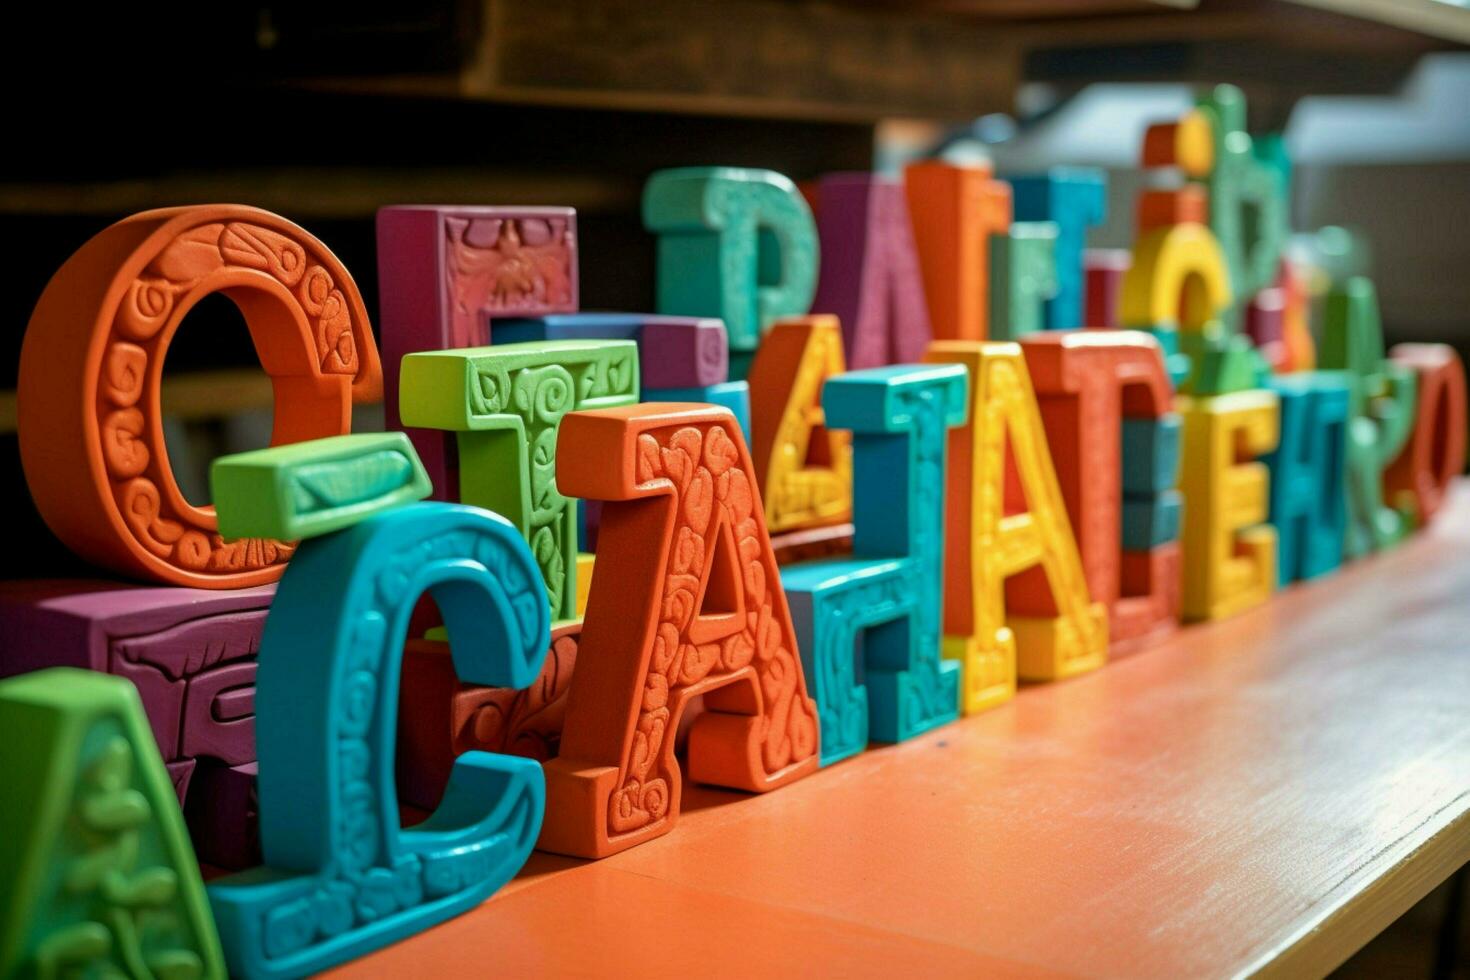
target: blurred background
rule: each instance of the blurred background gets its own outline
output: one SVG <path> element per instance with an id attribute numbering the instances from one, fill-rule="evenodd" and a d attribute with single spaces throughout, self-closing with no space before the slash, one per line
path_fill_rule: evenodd
<path id="1" fill-rule="evenodd" d="M 10 244 L 9 288 L 0 302 L 0 444 L 28 574 L 74 571 L 29 506 L 15 446 L 15 368 L 28 314 L 52 272 L 81 244 L 107 224 L 145 208 L 201 202 L 244 202 L 284 214 L 317 235 L 347 264 L 374 314 L 377 300 L 373 215 L 389 203 L 563 204 L 579 209 L 583 308 L 645 310 L 653 306 L 653 240 L 638 220 L 639 195 L 648 173 L 665 166 L 718 164 L 772 168 L 800 181 L 836 169 L 897 170 L 917 155 L 991 159 L 1002 176 L 1066 163 L 1099 166 L 1109 171 L 1110 220 L 1090 234 L 1089 247 L 1129 246 L 1135 196 L 1153 176 L 1137 168 L 1144 127 L 1180 115 L 1204 86 L 1229 80 L 1247 93 L 1252 133 L 1280 139 L 1291 159 L 1294 248 L 1337 275 L 1362 272 L 1375 276 L 1388 340 L 1446 340 L 1470 355 L 1470 10 L 1458 0 L 730 0 L 717 4 L 658 0 L 428 0 L 418 3 L 207 4 L 117 8 L 84 16 L 68 6 L 28 13 L 6 41 L 8 151 L 0 156 L 0 212 Z M 204 502 L 212 457 L 268 443 L 272 392 L 233 304 L 215 295 L 192 310 L 167 355 L 165 405 L 169 456 L 186 496 Z M 379 427 L 380 408 L 364 408 L 358 427 Z"/>
<path id="2" fill-rule="evenodd" d="M 0 456 L 14 548 L 0 570 L 5 577 L 87 573 L 42 525 L 26 494 L 15 437 L 15 371 L 28 314 L 53 271 L 97 230 L 137 210 L 184 203 L 241 202 L 283 213 L 322 239 L 352 271 L 372 314 L 377 306 L 373 213 L 392 203 L 561 204 L 579 209 L 583 308 L 646 310 L 653 304 L 653 238 L 642 230 L 637 208 L 644 179 L 658 167 L 711 164 L 774 168 L 800 181 L 834 169 L 895 170 L 917 155 L 991 159 L 1003 175 L 1067 163 L 1100 166 L 1110 173 L 1110 218 L 1088 245 L 1126 248 L 1132 237 L 1134 196 L 1150 178 L 1136 166 L 1145 125 L 1179 115 L 1205 85 L 1232 81 L 1247 93 L 1252 133 L 1279 137 L 1291 159 L 1293 244 L 1335 275 L 1362 272 L 1375 277 L 1388 339 L 1450 342 L 1470 359 L 1470 0 L 722 0 L 423 0 L 413 3 L 119 5 L 102 14 L 63 4 L 14 16 L 4 43 L 6 150 L 0 157 L 0 201 L 10 285 L 0 296 Z M 167 357 L 168 453 L 185 494 L 202 503 L 212 457 L 268 443 L 272 395 L 238 311 L 219 295 L 192 310 Z M 1462 873 L 1342 968 L 1347 975 L 1466 975 Z M 380 427 L 381 408 L 365 407 L 357 427 Z"/>

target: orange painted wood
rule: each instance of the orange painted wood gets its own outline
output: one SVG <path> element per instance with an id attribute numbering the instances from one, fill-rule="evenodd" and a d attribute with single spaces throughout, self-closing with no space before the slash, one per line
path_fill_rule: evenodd
<path id="1" fill-rule="evenodd" d="M 1187 184 L 1183 188 L 1147 190 L 1140 193 L 1137 203 L 1137 228 L 1139 233 L 1156 228 L 1183 223 L 1204 224 L 1208 222 L 1208 197 L 1204 188 L 1195 184 Z"/>
<path id="2" fill-rule="evenodd" d="M 989 164 L 958 166 L 934 159 L 910 164 L 905 171 L 905 187 L 934 339 L 980 341 L 988 338 L 989 249 L 991 235 L 1005 232 L 1012 222 L 1013 206 L 1010 184 L 994 179 Z"/>
<path id="3" fill-rule="evenodd" d="M 1464 647 L 1470 616 L 1470 486 L 1456 485 L 1434 525 L 1395 550 L 1354 563 L 1325 581 L 1288 587 L 1266 604 L 1225 621 L 1189 627 L 1134 656 L 1068 682 L 1024 688 L 1012 702 L 901 744 L 872 750 L 774 793 L 757 797 L 687 786 L 679 832 L 592 864 L 537 854 L 507 890 L 466 915 L 334 972 L 339 977 L 498 975 L 774 976 L 790 974 L 929 977 L 1057 974 L 1171 978 L 1252 971 L 1294 976 L 1326 973 L 1470 857 L 1470 659 Z"/>

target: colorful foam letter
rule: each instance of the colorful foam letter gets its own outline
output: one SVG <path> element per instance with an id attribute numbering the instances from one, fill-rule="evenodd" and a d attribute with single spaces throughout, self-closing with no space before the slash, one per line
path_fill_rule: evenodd
<path id="1" fill-rule="evenodd" d="M 1237 305 L 1227 316 L 1227 329 L 1239 330 L 1242 302 L 1273 283 L 1288 229 L 1286 189 L 1279 170 L 1257 158 L 1247 129 L 1245 95 L 1233 85 L 1218 85 L 1198 103 L 1198 111 L 1208 119 L 1214 143 L 1213 165 L 1206 180 L 1210 207 L 1210 225 L 1223 251 Z"/>
<path id="2" fill-rule="evenodd" d="M 604 501 L 597 565 L 567 702 L 559 756 L 546 765 L 548 817 L 538 847 L 560 853 L 600 858 L 669 832 L 677 819 L 683 780 L 675 754 L 675 736 L 688 701 L 702 694 L 704 710 L 688 727 L 687 774 L 689 779 L 755 792 L 773 789 L 816 770 L 818 745 L 816 707 L 808 696 L 797 645 L 767 533 L 749 456 L 732 414 L 707 405 L 645 404 L 569 414 L 563 421 L 557 449 L 558 482 L 569 494 Z"/>
<path id="3" fill-rule="evenodd" d="M 852 452 L 849 432 L 827 428 L 823 406 L 824 382 L 845 372 L 842 337 L 835 316 L 815 315 L 776 323 L 752 361 L 750 379 L 752 393 L 751 422 L 753 433 L 752 454 L 758 485 L 765 504 L 766 525 L 771 532 L 847 522 L 852 515 Z"/>
<path id="4" fill-rule="evenodd" d="M 1125 594 L 1121 584 L 1122 550 L 1149 550 L 1179 535 L 1154 531 L 1154 518 L 1178 520 L 1177 498 L 1173 497 L 1178 471 L 1178 417 L 1171 410 L 1173 393 L 1159 344 L 1150 334 L 1134 331 L 1065 331 L 1034 334 L 1021 342 L 1058 481 L 1091 599 L 1106 606 L 1112 641 L 1128 641 L 1170 625 L 1171 615 L 1163 582 L 1154 582 L 1149 592 Z M 1033 603 L 1049 601 L 1052 593 L 1038 569 L 1010 587 L 1011 593 L 1029 592 Z M 1135 519 L 1147 530 L 1148 543 L 1134 546 L 1128 532 Z M 1054 602 L 1039 609 L 1055 614 Z M 1010 601 L 1012 615 L 1023 611 Z"/>
<path id="5" fill-rule="evenodd" d="M 547 340 L 630 340 L 638 343 L 641 401 L 694 401 L 725 405 L 735 412 L 745 432 L 749 432 L 749 389 L 746 381 L 727 382 L 730 352 L 724 323 L 717 318 L 618 313 L 580 313 L 496 322 L 494 340 L 496 344 L 541 342 Z M 580 546 L 590 548 L 596 538 L 600 507 L 578 507 Z"/>
<path id="6" fill-rule="evenodd" d="M 1349 378 L 1340 372 L 1298 372 L 1269 378 L 1267 387 L 1277 395 L 1280 405 L 1280 438 L 1278 448 L 1262 457 L 1270 472 L 1270 521 L 1277 531 L 1278 583 L 1318 577 L 1341 565 L 1346 516 L 1344 479 L 1349 406 Z"/>
<path id="7" fill-rule="evenodd" d="M 790 179 L 769 170 L 697 167 L 655 171 L 644 188 L 642 208 L 644 226 L 657 236 L 657 306 L 661 313 L 719 317 L 726 323 L 731 351 L 747 353 L 758 347 L 762 333 L 776 319 L 808 312 L 815 290 L 818 267 L 817 231 L 810 207 Z M 732 362 L 732 375 L 744 377 L 739 358 Z"/>
<path id="8" fill-rule="evenodd" d="M 1184 497 L 1184 529 L 1182 541 L 1184 560 L 1183 615 L 1192 620 L 1224 618 L 1265 601 L 1276 587 L 1276 529 L 1266 522 L 1269 511 L 1269 474 L 1264 462 L 1237 462 L 1242 454 L 1261 455 L 1276 447 L 1279 436 L 1279 405 L 1276 393 L 1258 389 L 1211 397 L 1178 397 L 1176 406 L 1183 419 L 1183 457 L 1181 487 Z"/>
<path id="9" fill-rule="evenodd" d="M 1046 303 L 1058 293 L 1059 273 L 1056 254 L 1057 224 L 1050 222 L 1014 222 L 1005 233 L 994 236 L 990 252 L 990 326 L 992 339 L 1015 340 L 1046 328 Z"/>
<path id="10" fill-rule="evenodd" d="M 1137 329 L 1173 328 L 1198 333 L 1219 331 L 1218 318 L 1230 302 L 1230 282 L 1218 243 L 1209 229 L 1196 222 L 1154 228 L 1139 236 L 1134 247 L 1130 266 L 1124 277 L 1120 306 L 1120 318 L 1125 325 Z"/>
<path id="11" fill-rule="evenodd" d="M 1117 627 L 1117 635 L 1140 638 L 1136 643 L 1114 645 L 1110 650 L 1110 656 L 1121 656 L 1128 648 L 1137 649 L 1150 637 L 1174 629 L 1181 619 L 1183 560 L 1181 542 L 1176 540 L 1145 551 L 1122 551 L 1120 565 L 1120 599 L 1110 614 L 1110 629 L 1115 617 L 1121 621 Z M 1128 619 L 1138 619 L 1138 624 L 1127 623 Z"/>
<path id="12" fill-rule="evenodd" d="M 969 714 L 1011 698 L 1018 676 L 1031 680 L 1054 680 L 1094 669 L 1106 662 L 1108 630 L 1106 607 L 1091 598 L 1021 347 L 1013 343 L 935 342 L 925 360 L 966 366 L 971 380 L 969 425 L 949 433 L 950 464 L 946 492 L 943 656 L 964 668 L 963 706 Z M 1006 493 L 1008 449 L 1014 460 L 1022 501 Z M 1022 591 L 1011 590 L 1006 579 L 1037 567 L 1039 576 Z"/>
<path id="13" fill-rule="evenodd" d="M 408 353 L 489 345 L 489 319 L 575 312 L 578 308 L 578 244 L 575 210 L 557 207 L 523 208 L 449 206 L 395 206 L 380 209 L 377 216 L 380 324 L 385 372 L 385 415 L 389 429 L 401 428 L 399 384 L 400 362 Z M 435 499 L 457 500 L 457 466 L 453 440 L 447 433 L 412 431 L 408 433 L 432 481 Z"/>
<path id="14" fill-rule="evenodd" d="M 822 399 L 830 423 L 854 431 L 854 556 L 784 566 L 780 574 L 797 628 L 797 639 L 821 718 L 823 766 L 861 752 L 870 740 L 899 742 L 954 719 L 958 715 L 959 666 L 940 657 L 940 608 L 943 572 L 945 432 L 966 419 L 966 377 L 958 365 L 901 365 L 848 373 L 829 380 Z M 865 676 L 861 682 L 855 672 L 855 651 L 860 637 Z"/>
<path id="15" fill-rule="evenodd" d="M 1056 291 L 1046 302 L 1046 329 L 1072 329 L 1094 324 L 1083 322 L 1084 272 L 1083 258 L 1088 228 L 1102 224 L 1106 219 L 1106 173 L 1094 168 L 1057 167 L 1044 174 L 1008 178 L 1012 186 L 1015 219 L 1019 222 L 1052 222 L 1057 228 L 1055 249 Z"/>
<path id="16" fill-rule="evenodd" d="M 905 186 L 934 338 L 982 340 L 988 336 L 989 305 L 988 292 L 990 235 L 1003 233 L 1012 223 L 1011 185 L 993 178 L 989 166 L 959 166 L 933 160 L 910 164 L 905 171 Z"/>
<path id="17" fill-rule="evenodd" d="M 821 266 L 812 311 L 835 315 L 840 323 L 850 366 L 856 369 L 915 360 L 921 356 L 931 337 L 929 317 L 905 192 L 899 182 L 867 173 L 839 173 L 823 176 L 817 191 L 817 220 L 820 237 Z"/>
<path id="18" fill-rule="evenodd" d="M 1220 248 L 1209 228 L 1196 222 L 1155 228 L 1140 234 L 1134 245 L 1132 263 L 1124 276 L 1120 306 L 1120 322 L 1127 328 L 1148 330 L 1158 336 L 1172 362 L 1177 351 L 1188 359 L 1189 375 L 1180 381 L 1182 390 L 1219 394 L 1220 385 L 1211 383 L 1225 377 L 1236 382 L 1251 369 L 1249 340 L 1229 334 L 1220 318 L 1228 311 L 1231 301 L 1230 283 Z M 1171 374 L 1175 373 L 1176 363 L 1170 363 Z"/>
<path id="19" fill-rule="evenodd" d="M 4 772 L 6 800 L 0 818 L 0 976 L 90 976 L 225 977 L 225 965 L 197 865 L 168 777 L 151 739 L 138 695 L 125 680 L 87 671 L 56 667 L 0 682 L 0 772 Z"/>
<path id="20" fill-rule="evenodd" d="M 197 588 L 236 589 L 277 580 L 293 548 L 280 541 L 225 541 L 217 531 L 213 509 L 191 505 L 180 492 L 166 457 L 160 401 L 161 366 L 174 334 L 191 308 L 208 293 L 224 292 L 239 306 L 275 391 L 273 446 L 348 432 L 353 401 L 375 401 L 382 391 L 382 374 L 364 306 L 350 275 L 326 247 L 300 227 L 267 211 L 232 205 L 160 209 L 137 214 L 105 229 L 78 250 L 53 277 L 33 312 L 22 347 L 18 389 L 20 450 L 32 497 L 50 529 L 82 557 L 132 577 Z"/>
<path id="21" fill-rule="evenodd" d="M 519 869 L 535 843 L 544 808 L 544 785 L 538 764 L 526 759 L 469 751 L 456 760 L 442 803 L 428 820 L 407 831 L 400 826 L 393 765 L 402 654 L 410 615 L 419 596 L 430 594 L 447 623 L 457 675 L 466 682 L 523 688 L 538 676 L 549 642 L 549 611 L 539 568 L 516 529 L 505 519 L 474 507 L 434 502 L 414 504 L 374 515 L 344 530 L 304 542 L 278 589 L 262 642 L 258 680 L 260 833 L 265 866 L 215 881 L 208 887 L 231 973 L 248 977 L 302 976 L 401 939 L 482 902 Z"/>
<path id="22" fill-rule="evenodd" d="M 555 619 L 575 617 L 576 581 L 576 512 L 569 499 L 561 493 L 556 480 L 558 429 L 566 414 L 575 410 L 632 404 L 639 390 L 638 351 L 630 340 L 562 340 L 410 354 L 404 358 L 401 378 L 402 418 L 406 425 L 457 432 L 461 500 L 503 514 L 519 527 L 541 567 Z"/>
<path id="23" fill-rule="evenodd" d="M 1383 474 L 1406 444 L 1414 427 L 1418 377 L 1412 367 L 1385 359 L 1376 293 L 1371 279 L 1356 276 L 1333 288 L 1327 297 L 1318 365 L 1325 369 L 1348 371 L 1351 381 L 1347 457 L 1348 517 L 1344 556 L 1349 559 L 1394 545 L 1408 533 L 1410 526 L 1409 502 L 1401 501 L 1404 511 L 1384 501 Z"/>
<path id="24" fill-rule="evenodd" d="M 1154 495 L 1175 487 L 1178 481 L 1180 454 L 1181 421 L 1177 413 L 1169 412 L 1158 416 L 1123 417 L 1122 422 L 1122 488 L 1124 497 Z"/>
<path id="25" fill-rule="evenodd" d="M 1463 471 L 1465 465 L 1467 396 L 1465 370 L 1455 349 L 1445 344 L 1398 344 L 1389 352 L 1392 363 L 1412 369 L 1417 376 L 1417 410 L 1413 429 L 1403 450 L 1384 475 L 1386 493 L 1402 510 L 1405 497 L 1418 525 L 1427 524 L 1443 503 L 1450 482 Z"/>

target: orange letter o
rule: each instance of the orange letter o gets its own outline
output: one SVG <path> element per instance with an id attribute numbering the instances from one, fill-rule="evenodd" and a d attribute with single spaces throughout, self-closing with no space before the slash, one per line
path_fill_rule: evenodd
<path id="1" fill-rule="evenodd" d="M 294 545 L 270 540 L 223 541 L 211 507 L 194 507 L 182 496 L 169 465 L 160 412 L 160 383 L 167 346 L 188 311 L 204 296 L 221 291 L 239 306 L 274 390 L 273 445 L 349 432 L 352 402 L 381 398 L 382 370 L 364 306 L 350 274 L 324 245 L 295 224 L 269 212 L 233 204 L 151 210 L 116 223 L 89 240 L 53 276 L 30 318 L 22 349 L 18 390 L 19 441 L 25 474 L 37 507 L 50 528 L 80 556 L 128 575 L 178 585 L 219 589 L 247 587 L 277 580 Z"/>

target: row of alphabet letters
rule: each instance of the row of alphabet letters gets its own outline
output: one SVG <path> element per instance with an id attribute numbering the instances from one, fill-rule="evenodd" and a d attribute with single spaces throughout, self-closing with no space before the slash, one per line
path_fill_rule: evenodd
<path id="1" fill-rule="evenodd" d="M 1189 622 L 1240 614 L 1282 587 L 1396 543 L 1432 519 L 1465 461 L 1466 385 L 1461 361 L 1443 344 L 1404 344 L 1386 353 L 1372 281 L 1345 276 L 1312 295 L 1313 270 L 1285 257 L 1288 164 L 1276 145 L 1251 142 L 1239 91 L 1224 85 L 1144 136 L 1140 162 L 1172 182 L 1140 195 L 1132 252 L 1087 250 L 1087 232 L 1105 219 L 1104 175 L 1075 167 L 999 180 L 988 168 L 922 160 L 895 177 L 837 173 L 801 186 L 771 171 L 707 167 L 656 172 L 646 183 L 642 217 L 657 246 L 656 313 L 582 312 L 576 215 L 570 208 L 385 207 L 377 217 L 380 348 L 351 275 L 320 241 L 285 218 L 236 204 L 148 211 L 102 230 L 60 268 L 40 299 L 25 335 L 19 382 L 19 446 L 35 505 L 62 543 L 122 580 L 12 582 L 0 594 L 0 753 L 9 799 L 0 817 L 0 974 L 83 971 L 180 976 L 299 977 L 394 942 L 483 901 L 517 872 L 533 848 L 598 859 L 673 831 L 686 779 L 755 793 L 776 789 L 883 742 L 898 742 L 1010 700 L 1020 681 L 1082 675 Z M 168 466 L 159 386 L 167 346 L 192 306 L 219 291 L 240 306 L 275 393 L 271 447 L 214 461 L 212 509 L 188 502 Z M 350 434 L 352 405 L 385 397 L 389 432 Z"/>

